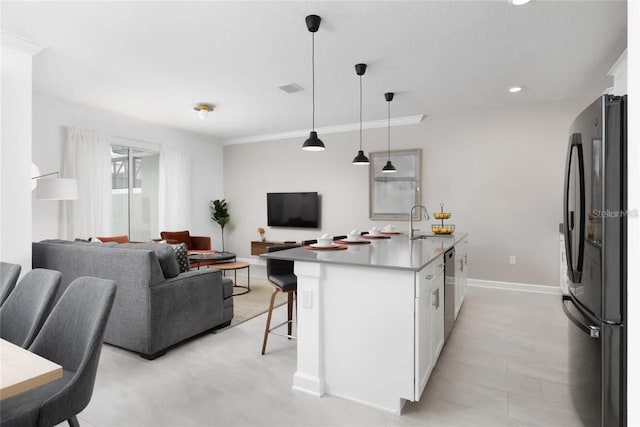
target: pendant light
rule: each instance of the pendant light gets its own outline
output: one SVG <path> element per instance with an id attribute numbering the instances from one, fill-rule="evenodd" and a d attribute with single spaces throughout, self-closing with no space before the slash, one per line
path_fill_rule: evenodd
<path id="1" fill-rule="evenodd" d="M 390 160 L 390 104 L 394 96 L 394 92 L 389 92 L 384 94 L 385 99 L 388 104 L 388 160 L 386 164 L 381 171 L 384 173 L 397 173 L 396 169 L 393 165 Z"/>
<path id="2" fill-rule="evenodd" d="M 302 149 L 308 151 L 323 151 L 325 148 L 324 143 L 319 139 L 315 130 L 315 46 L 314 37 L 320 26 L 321 18 L 316 15 L 308 15 L 305 19 L 308 30 L 312 35 L 312 130 L 308 139 L 303 144 Z"/>
<path id="3" fill-rule="evenodd" d="M 360 91 L 360 116 L 359 149 L 357 156 L 353 159 L 352 164 L 357 165 L 369 165 L 370 163 L 369 159 L 365 156 L 362 147 L 362 76 L 366 71 L 367 64 L 355 64 L 356 73 L 359 77 Z"/>

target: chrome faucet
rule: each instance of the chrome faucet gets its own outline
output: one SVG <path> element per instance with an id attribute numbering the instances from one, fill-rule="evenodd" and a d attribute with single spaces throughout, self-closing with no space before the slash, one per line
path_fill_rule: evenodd
<path id="1" fill-rule="evenodd" d="M 429 220 L 430 218 L 428 211 L 426 207 L 422 205 L 415 205 L 411 208 L 409 218 L 410 216 L 410 239 L 413 240 L 414 238 L 414 233 L 415 231 L 419 231 L 419 229 L 414 229 L 413 226 L 413 216 L 414 210 L 417 206 L 418 207 L 422 208 L 424 212 L 424 216 L 423 214 L 425 220 Z"/>

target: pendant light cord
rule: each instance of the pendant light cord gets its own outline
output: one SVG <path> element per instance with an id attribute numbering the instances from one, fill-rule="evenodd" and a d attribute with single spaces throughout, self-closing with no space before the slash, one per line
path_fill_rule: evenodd
<path id="1" fill-rule="evenodd" d="M 358 76 L 360 77 L 360 151 L 362 151 L 362 103 L 363 105 L 362 96 L 362 75 Z"/>
<path id="2" fill-rule="evenodd" d="M 388 101 L 388 161 L 390 161 L 390 101 Z"/>
<path id="3" fill-rule="evenodd" d="M 315 34 L 316 33 L 312 32 L 312 131 L 315 131 L 315 50 L 314 45 L 315 47 L 314 38 Z"/>

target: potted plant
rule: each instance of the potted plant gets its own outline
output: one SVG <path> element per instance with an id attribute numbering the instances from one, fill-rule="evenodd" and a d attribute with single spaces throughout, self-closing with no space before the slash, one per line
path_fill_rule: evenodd
<path id="1" fill-rule="evenodd" d="M 224 253 L 224 227 L 228 224 L 230 220 L 230 216 L 228 212 L 227 203 L 225 199 L 220 199 L 211 201 L 210 206 L 211 219 L 220 225 L 221 229 L 222 250 Z"/>

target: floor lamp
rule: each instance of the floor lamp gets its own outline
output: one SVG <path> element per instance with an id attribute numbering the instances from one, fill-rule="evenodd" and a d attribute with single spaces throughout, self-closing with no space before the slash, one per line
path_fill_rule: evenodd
<path id="1" fill-rule="evenodd" d="M 35 189 L 36 200 L 78 200 L 78 191 L 77 180 L 72 178 L 59 178 L 59 172 L 53 172 L 47 174 L 32 176 L 32 189 Z M 39 170 L 36 166 L 32 164 L 32 174 L 39 174 Z M 55 176 L 54 178 L 45 178 Z"/>

